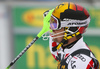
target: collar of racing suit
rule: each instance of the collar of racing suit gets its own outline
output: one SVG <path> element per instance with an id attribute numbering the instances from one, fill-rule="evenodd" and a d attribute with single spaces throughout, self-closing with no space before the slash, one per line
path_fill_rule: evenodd
<path id="1" fill-rule="evenodd" d="M 67 46 L 62 46 L 63 49 L 67 48 L 68 49 L 69 49 L 74 46 L 74 45 L 79 39 L 75 41 L 70 44 L 66 45 Z"/>
<path id="2" fill-rule="evenodd" d="M 73 47 L 76 42 L 80 39 L 82 38 L 80 36 L 78 39 L 70 44 L 66 45 L 67 46 L 62 46 L 63 50 L 66 48 L 69 49 Z"/>

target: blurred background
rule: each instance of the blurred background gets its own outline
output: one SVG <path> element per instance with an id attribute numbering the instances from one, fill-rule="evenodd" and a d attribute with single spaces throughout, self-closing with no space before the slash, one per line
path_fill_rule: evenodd
<path id="1" fill-rule="evenodd" d="M 26 46 L 31 42 L 34 37 L 41 31 L 43 22 L 43 12 L 49 9 L 51 9 L 55 7 L 59 4 L 66 1 L 71 2 L 73 2 L 83 6 L 84 7 L 88 10 L 91 16 L 91 21 L 88 28 L 86 33 L 84 35 L 83 33 L 84 39 L 84 40 L 88 45 L 90 48 L 94 53 L 96 57 L 99 61 L 100 63 L 100 0 L 0 0 L 0 69 L 6 69 L 6 68 L 10 63 L 25 47 Z M 49 50 L 49 41 L 43 41 L 41 37 L 40 39 L 38 39 L 28 51 L 10 68 L 13 69 L 56 69 L 57 65 L 57 63 L 52 56 Z"/>

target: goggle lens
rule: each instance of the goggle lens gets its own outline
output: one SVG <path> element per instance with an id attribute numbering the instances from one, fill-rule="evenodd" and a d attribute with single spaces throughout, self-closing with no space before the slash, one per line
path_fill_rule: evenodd
<path id="1" fill-rule="evenodd" d="M 52 30 L 56 30 L 57 28 L 57 22 L 56 17 L 55 19 L 52 15 L 51 17 L 50 22 L 50 27 Z"/>

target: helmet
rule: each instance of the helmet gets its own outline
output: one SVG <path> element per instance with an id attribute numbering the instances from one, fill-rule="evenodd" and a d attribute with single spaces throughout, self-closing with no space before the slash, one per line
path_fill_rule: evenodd
<path id="1" fill-rule="evenodd" d="M 82 35 L 85 31 L 85 30 L 87 27 L 90 21 L 90 16 L 86 9 L 79 5 L 75 4 L 71 2 L 65 2 L 61 4 L 56 7 L 53 12 L 51 16 L 50 23 L 50 25 L 51 29 L 56 30 L 58 30 L 62 28 L 63 27 L 70 27 L 69 30 L 72 31 L 73 31 L 72 27 L 74 27 L 74 31 L 75 31 L 75 26 L 77 28 L 76 31 L 78 28 L 78 30 Z"/>
<path id="2" fill-rule="evenodd" d="M 59 47 L 64 44 L 64 42 L 68 40 L 68 39 L 72 39 L 71 38 L 84 33 L 86 30 L 86 29 L 88 26 L 90 22 L 90 16 L 87 10 L 81 6 L 77 4 L 70 2 L 64 2 L 62 3 L 55 8 L 51 15 L 50 22 L 50 28 L 53 30 L 58 30 L 62 28 L 63 26 L 64 28 L 65 33 L 64 31 L 64 37 L 62 41 L 58 46 Z"/>

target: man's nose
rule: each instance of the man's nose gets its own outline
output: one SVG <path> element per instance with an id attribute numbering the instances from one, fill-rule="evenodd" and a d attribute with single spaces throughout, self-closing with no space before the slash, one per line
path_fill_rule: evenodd
<path id="1" fill-rule="evenodd" d="M 55 30 L 51 30 L 54 32 L 55 32 Z"/>

